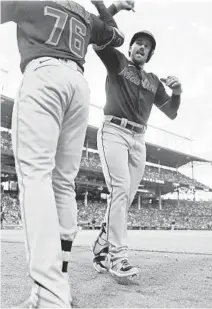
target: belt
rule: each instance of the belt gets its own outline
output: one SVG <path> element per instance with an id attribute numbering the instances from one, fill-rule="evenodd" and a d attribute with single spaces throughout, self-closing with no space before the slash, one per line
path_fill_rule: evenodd
<path id="1" fill-rule="evenodd" d="M 127 130 L 133 131 L 137 133 L 144 133 L 146 128 L 145 126 L 142 127 L 138 127 L 133 125 L 129 123 L 128 122 L 124 128 L 129 129 Z M 121 121 L 122 123 L 121 119 L 115 118 L 113 117 L 110 121 L 110 122 L 115 124 L 121 126 Z"/>

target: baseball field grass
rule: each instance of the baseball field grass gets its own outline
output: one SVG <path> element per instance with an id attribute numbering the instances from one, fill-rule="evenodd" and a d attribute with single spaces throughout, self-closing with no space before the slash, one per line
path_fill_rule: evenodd
<path id="1" fill-rule="evenodd" d="M 70 287 L 73 299 L 74 308 L 212 308 L 212 232 L 195 231 L 160 231 L 129 231 L 130 249 L 129 256 L 131 262 L 139 267 L 140 271 L 140 277 L 135 280 L 126 280 L 117 282 L 109 273 L 103 274 L 96 273 L 92 265 L 92 255 L 88 245 L 95 237 L 96 231 L 81 231 L 77 237 L 75 244 L 72 251 L 72 260 L 68 268 L 70 283 Z M 3 231 L 1 240 L 1 308 L 9 308 L 19 303 L 29 296 L 31 283 L 27 275 L 27 266 L 26 262 L 22 231 Z"/>

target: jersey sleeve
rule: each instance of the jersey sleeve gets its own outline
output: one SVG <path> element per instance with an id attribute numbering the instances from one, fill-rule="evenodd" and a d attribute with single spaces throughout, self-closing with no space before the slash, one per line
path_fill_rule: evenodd
<path id="1" fill-rule="evenodd" d="M 158 87 L 156 92 L 154 104 L 160 109 L 162 108 L 169 99 L 170 97 L 167 93 L 164 86 L 161 81 L 157 78 L 158 80 Z"/>
<path id="2" fill-rule="evenodd" d="M 96 53 L 103 63 L 108 71 L 111 71 L 116 72 L 119 70 L 121 61 L 122 61 L 122 58 L 125 57 L 123 54 L 116 49 L 111 47 L 106 47 L 105 49 L 99 50 L 94 49 Z"/>
<path id="3" fill-rule="evenodd" d="M 16 9 L 16 2 L 14 1 L 9 1 L 5 0 L 7 1 L 1 1 L 1 24 L 12 21 L 16 21 L 15 15 Z"/>
<path id="4" fill-rule="evenodd" d="M 99 18 L 93 14 L 91 14 L 92 21 L 91 30 L 91 38 L 90 43 L 95 45 L 98 49 L 102 49 L 106 47 L 106 46 L 117 47 L 121 46 L 124 42 L 124 35 L 116 28 L 109 25 L 108 25 Z"/>
<path id="5" fill-rule="evenodd" d="M 158 87 L 155 98 L 155 100 L 154 104 L 167 116 L 172 120 L 176 118 L 178 109 L 179 109 L 180 103 L 181 103 L 180 96 L 174 96 L 176 95 L 169 96 L 166 92 L 165 88 L 161 81 L 158 79 L 159 82 Z"/>
<path id="6" fill-rule="evenodd" d="M 24 18 L 25 14 L 25 8 L 30 4 L 33 2 L 29 1 L 12 1 L 4 0 L 2 1 L 1 2 L 1 24 L 12 21 L 14 22 L 18 22 Z"/>

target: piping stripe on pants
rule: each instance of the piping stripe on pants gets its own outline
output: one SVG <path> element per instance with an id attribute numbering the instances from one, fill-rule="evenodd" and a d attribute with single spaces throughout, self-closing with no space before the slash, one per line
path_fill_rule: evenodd
<path id="1" fill-rule="evenodd" d="M 110 178 L 110 182 L 111 192 L 110 191 L 111 197 L 110 204 L 108 206 L 108 218 L 107 222 L 108 221 L 106 225 L 107 235 L 107 240 L 108 242 L 109 234 L 109 229 L 110 219 L 109 221 L 110 217 L 110 212 L 112 205 L 113 192 L 112 179 L 109 169 L 109 166 L 106 159 L 105 148 L 104 149 L 103 137 L 104 123 L 103 123 L 101 131 L 102 150 L 104 158 L 106 164 L 109 177 Z"/>

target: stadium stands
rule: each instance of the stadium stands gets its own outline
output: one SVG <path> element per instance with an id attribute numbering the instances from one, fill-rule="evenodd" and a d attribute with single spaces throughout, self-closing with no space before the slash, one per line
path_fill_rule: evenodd
<path id="1" fill-rule="evenodd" d="M 141 207 L 139 210 L 136 204 L 132 205 L 129 211 L 128 222 L 128 229 L 170 229 L 174 221 L 174 229 L 197 229 L 199 230 L 212 229 L 212 202 L 202 202 L 185 201 L 181 200 L 178 206 L 177 201 L 169 200 L 164 200 L 162 209 L 160 210 L 157 205 L 153 205 L 146 202 L 142 203 Z M 82 200 L 77 200 L 78 210 L 78 224 L 84 228 L 99 228 L 104 217 L 107 205 L 106 202 L 88 201 L 87 207 Z M 21 214 L 17 194 L 9 194 L 1 193 L 1 218 L 2 227 L 3 229 L 5 224 L 7 225 L 21 226 Z"/>
<path id="2" fill-rule="evenodd" d="M 11 150 L 12 150 L 12 144 L 11 135 L 9 131 L 1 131 L 1 150 L 6 150 L 4 151 Z"/>
<path id="3" fill-rule="evenodd" d="M 212 220 L 212 207 L 211 202 L 202 202 L 184 201 L 180 201 L 179 206 L 176 201 L 171 200 L 163 201 L 163 206 L 161 210 L 156 206 L 150 205 L 145 205 L 139 210 L 132 206 L 129 212 L 129 228 L 138 228 L 151 229 L 170 229 L 174 222 L 175 229 L 199 229 L 197 230 L 207 229 Z"/>
<path id="4" fill-rule="evenodd" d="M 160 168 L 160 170 L 155 166 L 151 166 L 147 165 L 145 169 L 144 178 L 145 179 L 156 179 L 164 181 L 178 183 L 181 185 L 200 186 L 198 187 L 204 188 L 205 186 L 199 182 L 194 179 L 192 179 L 180 173 L 175 170 L 170 169 Z M 101 164 L 100 159 L 98 153 L 89 152 L 87 158 L 84 150 L 81 162 L 81 168 L 86 168 L 100 170 L 101 172 Z M 12 150 L 11 134 L 7 131 L 1 131 L 1 148 L 2 152 L 7 153 L 10 155 Z M 5 167 L 9 169 L 8 173 L 12 171 L 10 167 Z"/>
<path id="5" fill-rule="evenodd" d="M 202 187 L 204 188 L 205 186 L 194 179 L 193 180 L 190 178 L 180 173 L 175 170 L 160 168 L 160 172 L 158 168 L 158 167 L 146 165 L 144 176 L 144 179 L 159 179 L 164 181 L 178 183 L 181 185 L 188 185 L 193 186 L 197 185 Z M 100 159 L 98 154 L 94 153 L 95 154 L 89 154 L 88 158 L 85 157 L 85 153 L 82 157 L 81 163 L 81 167 L 93 168 L 97 169 L 101 169 L 101 164 Z"/>
<path id="6" fill-rule="evenodd" d="M 201 202 L 181 201 L 179 207 L 176 201 L 170 200 L 164 200 L 163 207 L 161 211 L 157 206 L 149 204 L 143 204 L 139 210 L 134 203 L 129 211 L 128 222 L 128 229 L 170 229 L 173 224 L 175 229 L 196 229 L 200 230 L 204 229 L 208 229 L 211 224 L 212 220 L 212 207 L 211 202 Z M 95 227 L 99 228 L 104 217 L 106 209 L 106 203 L 101 203 L 93 202 L 89 201 L 87 206 L 84 206 L 83 201 L 78 201 L 78 224 L 88 228 L 92 228 L 92 220 L 95 219 Z"/>
<path id="7" fill-rule="evenodd" d="M 18 198 L 17 193 L 10 193 L 4 194 L 6 193 L 1 193 L 1 228 L 4 228 L 5 225 L 10 226 L 16 226 L 16 227 L 21 225 L 21 213 Z"/>
<path id="8" fill-rule="evenodd" d="M 158 204 L 151 204 L 146 201 L 142 201 L 140 210 L 136 203 L 129 209 L 128 223 L 129 229 L 170 229 L 171 227 L 177 229 L 212 229 L 212 202 L 195 202 L 181 200 L 178 206 L 177 201 L 169 200 L 163 200 L 162 209 L 159 209 Z M 177 183 L 181 185 L 205 187 L 203 184 L 180 173 L 173 169 L 153 166 L 148 164 L 145 169 L 144 180 L 146 181 L 150 180 L 154 182 L 158 179 L 170 183 Z M 88 205 L 85 207 L 83 200 L 78 200 L 78 224 L 84 228 L 99 228 L 104 216 L 106 208 L 106 203 L 88 200 Z M 77 180 L 85 183 L 89 182 L 98 185 L 104 185 L 104 180 L 101 165 L 98 153 L 94 152 L 83 152 L 81 163 L 81 173 L 78 174 Z M 17 193 L 1 193 L 1 221 L 2 225 L 21 226 L 21 216 L 19 204 L 17 197 Z M 1 131 L 1 150 L 3 155 L 11 157 L 12 151 L 11 134 L 7 131 Z M 2 167 L 2 172 L 6 174 L 15 174 L 14 166 L 5 164 Z M 97 181 L 95 174 L 97 172 L 102 175 Z M 88 169 L 92 173 L 87 173 Z"/>

